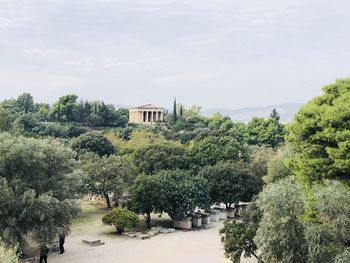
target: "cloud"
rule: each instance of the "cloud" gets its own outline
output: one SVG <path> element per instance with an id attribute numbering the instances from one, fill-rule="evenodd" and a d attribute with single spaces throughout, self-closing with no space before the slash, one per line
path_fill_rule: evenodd
<path id="1" fill-rule="evenodd" d="M 350 38 L 348 32 L 350 21 L 347 11 L 350 7 L 350 1 L 339 0 L 336 5 L 326 0 L 283 1 L 269 0 L 234 1 L 228 0 L 62 0 L 40 1 L 36 0 L 0 0 L 0 85 L 2 98 L 18 95 L 19 90 L 25 89 L 41 100 L 47 99 L 53 101 L 58 94 L 76 92 L 83 97 L 96 98 L 116 98 L 112 102 L 126 105 L 141 104 L 143 99 L 162 106 L 168 96 L 176 95 L 189 103 L 190 98 L 204 106 L 239 106 L 284 102 L 289 100 L 302 101 L 317 94 L 321 85 L 332 81 L 348 71 L 350 58 Z"/>

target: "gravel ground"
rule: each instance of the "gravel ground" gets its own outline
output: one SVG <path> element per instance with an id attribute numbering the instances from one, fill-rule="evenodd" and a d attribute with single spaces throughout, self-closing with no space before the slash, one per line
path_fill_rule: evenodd
<path id="1" fill-rule="evenodd" d="M 56 254 L 50 255 L 48 259 L 48 263 L 109 263 L 113 262 L 132 263 L 176 263 L 180 262 L 185 263 L 194 263 L 198 262 L 205 263 L 225 263 L 229 261 L 224 258 L 223 251 L 218 233 L 219 229 L 222 225 L 222 222 L 216 223 L 212 223 L 210 228 L 197 231 L 187 231 L 189 232 L 177 231 L 174 233 L 164 234 L 160 234 L 147 240 L 139 240 L 135 238 L 125 237 L 119 236 L 114 234 L 114 228 L 110 226 L 106 226 L 101 223 L 101 214 L 93 215 L 87 219 L 81 220 L 73 225 L 72 232 L 66 239 L 65 248 L 66 252 L 62 255 Z M 82 239 L 91 240 L 100 240 L 106 244 L 96 247 L 92 247 L 82 244 Z M 253 259 L 246 259 L 242 258 L 242 263 L 256 263 L 257 261 Z"/>
<path id="2" fill-rule="evenodd" d="M 49 257 L 49 263 L 64 263 L 68 262 L 81 263 L 108 263 L 113 262 L 134 263 L 138 262 L 147 263 L 157 263 L 198 262 L 204 263 L 227 262 L 223 257 L 223 251 L 220 244 L 220 239 L 218 235 L 218 230 L 222 223 L 217 223 L 212 228 L 199 231 L 182 232 L 180 231 L 168 234 L 160 234 L 147 240 L 139 240 L 134 238 L 110 237 L 102 237 L 99 235 L 85 235 L 73 232 L 67 239 L 65 244 L 66 252 L 62 255 L 53 255 Z M 81 243 L 84 238 L 91 239 L 102 239 L 105 245 L 94 247 L 90 247 Z M 254 262 L 256 261 L 244 259 L 241 262 Z"/>

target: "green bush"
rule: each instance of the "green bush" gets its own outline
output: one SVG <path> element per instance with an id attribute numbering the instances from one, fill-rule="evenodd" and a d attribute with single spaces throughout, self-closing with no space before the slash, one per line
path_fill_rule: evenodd
<path id="1" fill-rule="evenodd" d="M 110 213 L 105 214 L 102 218 L 102 222 L 105 224 L 111 225 L 113 222 L 113 211 L 108 212 Z"/>
<path id="2" fill-rule="evenodd" d="M 102 222 L 105 224 L 112 224 L 116 227 L 117 233 L 122 234 L 120 233 L 124 232 L 125 228 L 134 228 L 138 225 L 139 221 L 139 218 L 137 214 L 124 208 L 115 208 L 102 217 Z"/>

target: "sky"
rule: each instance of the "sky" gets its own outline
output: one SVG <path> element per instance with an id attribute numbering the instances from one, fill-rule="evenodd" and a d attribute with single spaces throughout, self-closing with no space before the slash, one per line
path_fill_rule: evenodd
<path id="1" fill-rule="evenodd" d="M 86 100 L 103 100 L 107 103 L 129 106 L 151 103 L 160 106 L 171 107 L 174 97 L 187 106 L 200 105 L 204 108 L 237 108 L 286 103 L 305 102 L 321 93 L 321 87 L 340 78 L 350 77 L 350 1 L 344 0 L 130 0 L 0 0 L 0 100 L 17 96 L 23 92 L 30 92 L 36 101 L 54 103 L 59 96 L 73 93 Z"/>

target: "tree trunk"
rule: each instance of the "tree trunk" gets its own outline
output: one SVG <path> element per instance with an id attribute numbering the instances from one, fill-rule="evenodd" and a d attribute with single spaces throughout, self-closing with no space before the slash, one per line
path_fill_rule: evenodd
<path id="1" fill-rule="evenodd" d="M 232 262 L 235 263 L 240 263 L 241 261 L 241 259 L 242 251 L 237 251 L 233 253 L 232 252 L 231 258 L 232 256 Z"/>
<path id="2" fill-rule="evenodd" d="M 107 208 L 111 208 L 110 198 L 109 197 L 108 193 L 103 193 L 103 195 L 106 200 Z"/>
<path id="3" fill-rule="evenodd" d="M 151 227 L 151 217 L 150 213 L 147 213 L 146 216 L 146 223 L 148 228 L 150 229 Z"/>
<path id="4" fill-rule="evenodd" d="M 117 194 L 114 193 L 114 206 L 115 208 L 119 207 L 118 199 Z"/>

